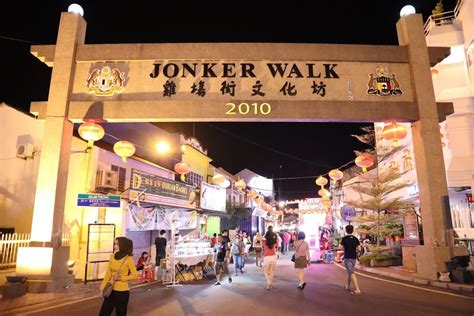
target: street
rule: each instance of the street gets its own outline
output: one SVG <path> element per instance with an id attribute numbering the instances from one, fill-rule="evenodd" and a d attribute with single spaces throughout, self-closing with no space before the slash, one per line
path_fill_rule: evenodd
<path id="1" fill-rule="evenodd" d="M 270 291 L 266 291 L 263 269 L 249 263 L 244 274 L 236 276 L 230 285 L 225 278 L 221 286 L 215 286 L 213 277 L 197 282 L 190 282 L 179 287 L 167 288 L 157 284 L 142 287 L 132 290 L 128 310 L 128 315 L 245 315 L 249 314 L 258 315 L 462 315 L 474 315 L 474 297 L 469 297 L 453 292 L 443 292 L 435 288 L 425 288 L 393 281 L 384 281 L 377 277 L 358 276 L 363 296 L 354 296 L 344 290 L 346 272 L 335 264 L 313 264 L 306 271 L 306 288 L 302 291 L 298 290 L 295 272 L 288 255 L 278 260 L 274 288 Z M 102 299 L 98 297 L 54 308 L 28 312 L 27 315 L 97 315 L 100 309 Z"/>

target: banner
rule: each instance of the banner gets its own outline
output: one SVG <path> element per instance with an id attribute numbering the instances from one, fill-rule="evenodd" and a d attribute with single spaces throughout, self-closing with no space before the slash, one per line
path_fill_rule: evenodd
<path id="1" fill-rule="evenodd" d="M 133 231 L 162 230 L 160 229 L 170 230 L 173 222 L 175 223 L 175 227 L 179 229 L 195 229 L 197 226 L 197 221 L 198 217 L 196 211 L 188 211 L 172 209 L 164 209 L 155 206 L 145 207 L 139 207 L 135 205 L 130 205 L 128 209 L 128 222 L 127 229 Z"/>
<path id="2" fill-rule="evenodd" d="M 186 208 L 194 208 L 196 196 L 194 187 L 183 183 L 168 179 L 135 169 L 131 169 L 130 200 L 138 199 L 140 201 L 156 204 L 174 206 Z"/>
<path id="3" fill-rule="evenodd" d="M 222 188 L 203 182 L 201 183 L 200 205 L 202 209 L 224 212 L 226 211 L 226 189 Z"/>

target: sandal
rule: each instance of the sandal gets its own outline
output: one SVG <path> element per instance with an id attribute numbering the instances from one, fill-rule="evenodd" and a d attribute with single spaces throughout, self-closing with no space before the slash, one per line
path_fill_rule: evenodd
<path id="1" fill-rule="evenodd" d="M 360 292 L 355 291 L 351 291 L 349 292 L 353 295 L 361 295 L 363 294 L 359 291 Z"/>

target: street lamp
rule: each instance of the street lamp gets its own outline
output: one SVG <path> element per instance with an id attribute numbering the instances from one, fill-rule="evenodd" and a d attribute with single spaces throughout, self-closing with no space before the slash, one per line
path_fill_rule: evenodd
<path id="1" fill-rule="evenodd" d="M 159 141 L 156 146 L 156 151 L 157 149 L 158 153 L 163 154 L 168 153 L 170 150 L 170 146 L 168 142 L 164 141 Z"/>
<path id="2" fill-rule="evenodd" d="M 400 13 L 400 17 L 403 17 L 414 14 L 416 13 L 416 9 L 411 5 L 406 5 L 401 9 Z"/>
<path id="3" fill-rule="evenodd" d="M 79 126 L 78 132 L 81 138 L 88 141 L 88 147 L 93 147 L 93 142 L 102 139 L 105 133 L 104 129 L 99 125 L 95 123 L 91 122 L 85 122 Z"/>
<path id="4" fill-rule="evenodd" d="M 74 3 L 74 4 L 69 5 L 68 9 L 68 13 L 69 12 L 81 15 L 82 16 L 84 15 L 84 11 L 82 7 L 78 4 Z"/>

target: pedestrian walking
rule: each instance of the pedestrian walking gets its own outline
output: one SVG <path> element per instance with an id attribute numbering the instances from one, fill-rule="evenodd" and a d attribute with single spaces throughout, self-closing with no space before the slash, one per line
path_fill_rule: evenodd
<path id="1" fill-rule="evenodd" d="M 124 237 L 119 237 L 114 240 L 114 254 L 110 257 L 105 276 L 100 286 L 100 295 L 102 296 L 107 295 L 108 289 L 110 286 L 112 289 L 111 294 L 104 298 L 99 315 L 102 316 L 106 316 L 111 315 L 114 310 L 117 316 L 127 315 L 127 309 L 129 298 L 129 290 L 128 281 L 137 278 L 137 271 L 133 259 L 133 241 Z"/>
<path id="2" fill-rule="evenodd" d="M 277 232 L 276 234 L 275 232 L 277 239 L 277 258 L 279 258 L 282 250 L 282 246 L 283 240 L 281 237 L 279 232 Z"/>
<path id="3" fill-rule="evenodd" d="M 269 290 L 273 287 L 272 286 L 277 258 L 277 251 L 278 243 L 277 245 L 278 239 L 277 234 L 273 232 L 273 227 L 269 226 L 267 231 L 262 242 L 264 247 L 264 263 L 263 261 L 265 275 L 267 284 L 266 289 Z"/>
<path id="4" fill-rule="evenodd" d="M 305 238 L 305 234 L 303 231 L 299 231 L 298 235 L 298 239 L 295 243 L 295 251 L 294 255 L 295 261 L 295 268 L 297 275 L 299 283 L 298 284 L 298 289 L 303 290 L 307 284 L 304 280 L 304 269 L 310 265 L 310 260 L 309 247 L 308 243 L 304 240 Z"/>
<path id="5" fill-rule="evenodd" d="M 294 231 L 291 232 L 291 237 L 290 241 L 291 249 L 294 250 L 294 243 L 296 240 L 296 232 Z"/>
<path id="6" fill-rule="evenodd" d="M 232 282 L 232 278 L 229 272 L 228 267 L 229 258 L 230 254 L 230 250 L 228 246 L 228 243 L 224 241 L 223 237 L 220 233 L 217 238 L 217 242 L 214 248 L 214 251 L 216 254 L 215 271 L 217 280 L 215 285 L 221 285 L 220 281 L 221 279 L 221 272 L 223 271 L 228 277 L 229 284 Z"/>
<path id="7" fill-rule="evenodd" d="M 243 241 L 241 239 L 240 235 L 236 235 L 234 240 L 232 243 L 231 251 L 233 256 L 234 272 L 237 277 L 238 272 L 239 270 L 242 274 L 243 272 L 243 268 L 242 263 L 243 257 L 245 250 L 245 245 Z"/>
<path id="8" fill-rule="evenodd" d="M 263 261 L 262 256 L 263 249 L 262 242 L 262 238 L 261 234 L 257 231 L 253 241 L 253 247 L 255 250 L 256 262 L 256 266 L 260 267 L 264 266 L 262 264 Z"/>
<path id="9" fill-rule="evenodd" d="M 242 260 L 241 271 L 244 272 L 245 270 L 244 271 L 246 260 L 247 260 L 249 251 L 252 245 L 251 239 L 249 235 L 248 236 L 246 231 L 243 231 L 242 234 L 242 240 L 245 245 L 244 249 L 244 253 L 242 256 Z"/>
<path id="10" fill-rule="evenodd" d="M 289 252 L 289 242 L 290 244 L 291 235 L 287 232 L 289 231 L 285 231 L 283 235 L 283 250 L 285 254 Z"/>
<path id="11" fill-rule="evenodd" d="M 217 240 L 217 235 L 218 234 L 214 233 L 212 238 L 211 239 L 211 248 L 214 248 L 215 244 L 216 246 Z"/>
<path id="12" fill-rule="evenodd" d="M 156 256 L 156 271 L 155 276 L 156 274 L 156 279 L 159 280 L 162 275 L 161 262 L 161 260 L 166 258 L 166 247 L 167 245 L 166 232 L 165 230 L 161 230 L 158 237 L 155 238 Z"/>
<path id="13" fill-rule="evenodd" d="M 361 291 L 358 284 L 357 278 L 354 272 L 357 256 L 357 252 L 361 246 L 359 241 L 356 237 L 352 235 L 354 228 L 352 225 L 347 225 L 345 228 L 346 232 L 346 236 L 343 237 L 340 244 L 343 248 L 344 252 L 344 263 L 348 276 L 346 287 L 345 286 L 346 290 L 355 295 L 360 295 Z M 355 290 L 351 290 L 351 282 L 354 283 Z"/>

